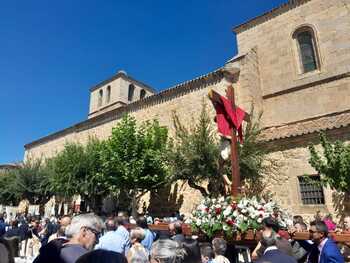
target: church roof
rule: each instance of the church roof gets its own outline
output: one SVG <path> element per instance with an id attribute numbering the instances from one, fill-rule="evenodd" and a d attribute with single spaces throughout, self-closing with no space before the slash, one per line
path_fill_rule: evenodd
<path id="1" fill-rule="evenodd" d="M 299 136 L 312 133 L 330 130 L 332 129 L 345 127 L 350 126 L 350 111 L 345 111 L 345 112 L 330 114 L 315 118 L 307 119 L 302 121 L 291 123 L 284 125 L 267 128 L 263 131 L 262 135 L 261 140 L 267 142 L 287 138 Z"/>
<path id="2" fill-rule="evenodd" d="M 135 79 L 127 74 L 124 70 L 119 70 L 116 74 L 106 80 L 105 80 L 94 86 L 90 89 L 90 93 L 91 92 L 105 85 L 106 85 L 114 80 L 118 79 L 119 78 L 123 78 L 130 81 L 132 83 L 136 84 L 149 91 L 153 93 L 157 93 L 157 91 L 151 87 L 144 83 Z"/>
<path id="3" fill-rule="evenodd" d="M 289 0 L 289 1 L 265 13 L 247 21 L 233 28 L 233 31 L 238 34 L 256 26 L 270 20 L 299 6 L 312 0 Z"/>
<path id="4" fill-rule="evenodd" d="M 140 100 L 131 103 L 119 108 L 112 110 L 106 112 L 101 114 L 78 123 L 62 130 L 53 133 L 31 142 L 25 145 L 24 148 L 27 149 L 65 135 L 82 130 L 89 128 L 120 118 L 124 113 L 136 111 L 141 109 L 173 99 L 173 98 L 182 94 L 185 94 L 201 87 L 205 87 L 209 83 L 214 83 L 218 81 L 223 78 L 222 68 L 219 68 L 206 74 L 185 82 L 176 85 L 157 93 Z M 241 57 L 237 59 L 241 59 L 243 56 Z M 99 85 L 105 85 L 104 83 Z"/>
<path id="5" fill-rule="evenodd" d="M 19 168 L 21 165 L 17 163 L 3 163 L 5 164 L 0 164 L 0 170 L 7 169 L 7 170 Z"/>

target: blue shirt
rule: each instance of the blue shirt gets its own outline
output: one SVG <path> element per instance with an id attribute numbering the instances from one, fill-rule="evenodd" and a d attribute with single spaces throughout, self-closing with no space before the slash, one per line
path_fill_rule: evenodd
<path id="1" fill-rule="evenodd" d="M 145 233 L 145 237 L 142 241 L 141 243 L 150 253 L 151 249 L 155 236 L 155 234 L 151 231 L 148 229 L 144 229 Z"/>
<path id="2" fill-rule="evenodd" d="M 125 255 L 127 255 L 127 253 L 129 250 L 131 246 L 130 235 L 128 231 L 124 226 L 120 225 L 115 232 L 118 235 L 122 238 L 125 250 Z"/>
<path id="3" fill-rule="evenodd" d="M 126 250 L 125 246 L 125 242 L 122 237 L 114 231 L 108 231 L 100 238 L 98 243 L 95 247 L 95 249 L 102 249 L 112 251 L 123 254 L 125 254 L 125 250 Z"/>

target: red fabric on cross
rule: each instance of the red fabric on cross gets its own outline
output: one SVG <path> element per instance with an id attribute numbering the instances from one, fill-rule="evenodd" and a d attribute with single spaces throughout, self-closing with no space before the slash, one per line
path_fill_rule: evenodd
<path id="1" fill-rule="evenodd" d="M 245 114 L 245 113 L 241 108 L 237 107 L 235 111 L 233 110 L 232 103 L 226 98 L 222 96 L 220 96 L 222 103 L 214 103 L 214 105 L 216 112 L 216 120 L 218 128 L 218 131 L 222 136 L 227 137 L 231 137 L 231 129 L 234 127 L 238 132 L 239 138 L 242 143 L 243 141 L 242 124 Z"/>

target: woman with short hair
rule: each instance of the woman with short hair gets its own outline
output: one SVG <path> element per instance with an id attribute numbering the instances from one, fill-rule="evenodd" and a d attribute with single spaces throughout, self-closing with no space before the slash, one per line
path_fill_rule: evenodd
<path id="1" fill-rule="evenodd" d="M 141 242 L 145 237 L 145 231 L 141 227 L 137 227 L 133 229 L 132 229 L 130 233 L 130 238 L 132 245 L 127 255 L 128 263 L 148 263 L 149 261 L 149 253 L 141 243 Z"/>

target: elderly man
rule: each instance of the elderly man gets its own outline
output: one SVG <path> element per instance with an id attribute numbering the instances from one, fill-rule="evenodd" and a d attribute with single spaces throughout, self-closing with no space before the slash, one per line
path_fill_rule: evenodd
<path id="1" fill-rule="evenodd" d="M 151 252 L 151 263 L 178 263 L 183 262 L 185 252 L 178 242 L 168 239 L 162 239 L 153 243 L 152 249 Z"/>
<path id="2" fill-rule="evenodd" d="M 70 240 L 62 246 L 60 253 L 60 258 L 66 263 L 74 263 L 82 255 L 93 249 L 99 238 L 103 224 L 102 220 L 97 216 L 93 214 L 84 214 L 73 217 L 70 225 L 66 229 L 66 235 Z"/>
<path id="3" fill-rule="evenodd" d="M 259 259 L 256 263 L 270 262 L 271 263 L 281 263 L 279 262 L 288 263 L 297 263 L 296 259 L 284 253 L 277 248 L 277 238 L 278 238 L 276 234 L 273 230 L 264 230 L 261 241 L 262 246 L 266 248 L 263 255 Z"/>
<path id="4" fill-rule="evenodd" d="M 76 216 L 72 219 L 71 223 L 66 228 L 65 232 L 65 236 L 63 239 L 62 237 L 54 239 L 40 249 L 40 253 L 33 263 L 73 263 L 82 255 L 86 253 L 93 248 L 96 242 L 102 226 L 102 220 L 98 217 L 93 214 L 85 214 Z"/>
<path id="5" fill-rule="evenodd" d="M 151 231 L 148 227 L 147 221 L 145 217 L 144 216 L 140 216 L 139 218 L 138 216 L 137 223 L 138 227 L 140 227 L 144 230 L 145 234 L 145 236 L 141 243 L 148 251 L 148 252 L 150 251 L 154 240 L 156 236 L 154 232 Z"/>
<path id="6" fill-rule="evenodd" d="M 174 222 L 169 224 L 169 226 L 168 226 L 171 237 L 171 239 L 180 243 L 184 242 L 185 241 L 185 237 L 182 233 L 182 223 L 180 221 L 176 221 Z"/>
<path id="7" fill-rule="evenodd" d="M 127 255 L 128 251 L 130 248 L 131 247 L 130 234 L 129 232 L 124 225 L 126 223 L 127 219 L 126 215 L 124 213 L 120 213 L 116 218 L 117 228 L 115 232 L 122 238 L 123 242 L 123 246 L 125 251 L 125 255 Z"/>
<path id="8" fill-rule="evenodd" d="M 66 239 L 65 231 L 67 227 L 71 222 L 71 218 L 68 216 L 64 216 L 60 219 L 59 223 L 59 227 L 56 233 L 52 234 L 49 238 L 49 242 L 55 239 L 60 238 Z"/>
<path id="9" fill-rule="evenodd" d="M 123 254 L 125 254 L 126 250 L 126 244 L 122 236 L 120 235 L 115 231 L 117 228 L 115 221 L 112 219 L 108 219 L 106 222 L 106 233 L 99 239 L 99 243 L 95 246 L 95 249 L 102 249 L 117 252 Z"/>
<path id="10" fill-rule="evenodd" d="M 280 251 L 281 251 L 290 256 L 293 256 L 293 250 L 291 245 L 288 240 L 285 239 L 281 237 L 278 233 L 280 229 L 278 223 L 274 218 L 270 217 L 263 219 L 263 231 L 265 231 L 269 232 L 274 231 L 276 234 L 276 245 Z M 254 260 L 262 256 L 266 248 L 263 246 L 261 242 L 259 242 L 257 246 L 254 250 L 252 254 L 252 256 L 253 260 Z"/>

